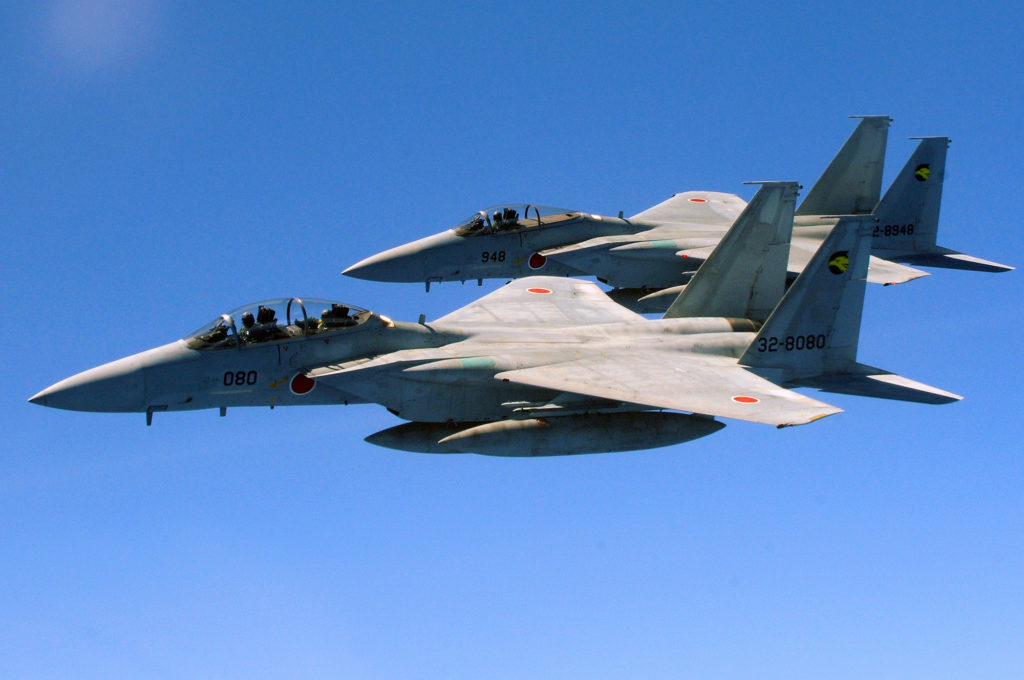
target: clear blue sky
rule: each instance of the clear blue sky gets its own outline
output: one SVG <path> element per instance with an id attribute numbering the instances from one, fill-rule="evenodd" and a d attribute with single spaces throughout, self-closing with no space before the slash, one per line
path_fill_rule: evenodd
<path id="1" fill-rule="evenodd" d="M 914 148 L 907 136 L 951 136 L 939 242 L 1021 267 L 1022 11 L 1018 3 L 518 3 L 192 3 L 59 1 L 5 3 L 0 14 L 0 224 L 6 350 L 0 432 L 0 678 L 808 678 L 1024 678 L 1024 426 L 1021 419 L 1023 275 L 943 272 L 903 286 L 869 289 L 860 359 L 966 396 L 960 404 L 932 407 L 828 395 L 846 413 L 783 431 L 736 422 L 700 441 L 646 452 L 535 460 L 404 454 L 363 444 L 362 437 L 399 422 L 379 406 L 210 412 L 144 417 L 56 412 L 27 404 L 29 395 L 72 373 L 179 337 L 222 311 L 259 299 L 291 295 L 337 298 L 402 319 L 435 318 L 495 287 L 447 284 L 437 289 L 346 280 L 338 272 L 371 253 L 442 229 L 482 206 L 515 200 L 630 215 L 688 188 L 753 193 L 743 180 L 815 180 L 863 113 L 892 115 L 886 184 Z"/>

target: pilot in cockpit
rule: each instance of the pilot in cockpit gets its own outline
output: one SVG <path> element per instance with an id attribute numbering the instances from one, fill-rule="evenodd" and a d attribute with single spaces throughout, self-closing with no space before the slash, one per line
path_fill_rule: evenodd
<path id="1" fill-rule="evenodd" d="M 263 342 L 277 338 L 287 336 L 287 332 L 276 324 L 276 312 L 270 307 L 259 305 L 255 319 L 252 313 L 247 311 L 241 317 L 243 327 L 239 332 L 240 337 L 243 342 Z"/>
<path id="2" fill-rule="evenodd" d="M 495 230 L 511 229 L 516 225 L 518 218 L 518 212 L 511 208 L 504 208 L 500 211 L 496 210 L 492 216 L 492 223 Z"/>
<path id="3" fill-rule="evenodd" d="M 350 308 L 344 305 L 333 303 L 330 310 L 324 310 L 321 314 L 321 322 L 325 328 L 333 328 L 346 327 L 356 325 L 356 320 L 350 314 Z"/>
<path id="4" fill-rule="evenodd" d="M 276 314 L 275 310 L 264 305 L 260 305 L 257 310 L 256 322 L 260 324 L 268 324 L 276 322 Z"/>
<path id="5" fill-rule="evenodd" d="M 229 326 L 225 323 L 223 319 L 220 319 L 215 326 L 206 333 L 198 337 L 202 344 L 199 346 L 214 345 L 220 343 L 228 337 Z"/>

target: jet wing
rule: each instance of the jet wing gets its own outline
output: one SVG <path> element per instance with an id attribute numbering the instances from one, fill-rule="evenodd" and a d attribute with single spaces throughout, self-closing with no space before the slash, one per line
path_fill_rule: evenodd
<path id="1" fill-rule="evenodd" d="M 737 195 L 725 193 L 705 191 L 690 191 L 677 194 L 667 200 L 631 217 L 631 221 L 654 223 L 671 223 L 686 222 L 700 224 L 712 224 L 731 225 L 746 207 L 746 202 Z"/>
<path id="2" fill-rule="evenodd" d="M 562 363 L 501 372 L 495 378 L 520 384 L 591 396 L 609 400 L 780 426 L 805 424 L 842 410 L 793 391 L 785 389 L 738 366 L 731 360 L 692 356 L 692 361 L 681 363 L 679 353 L 645 351 L 642 356 L 622 350 Z"/>
<path id="3" fill-rule="evenodd" d="M 644 322 L 645 318 L 615 303 L 594 283 L 559 277 L 529 277 L 514 280 L 497 290 L 435 321 L 438 325 L 473 326 L 500 325 L 522 327 L 560 327 L 622 322 Z"/>
<path id="4" fill-rule="evenodd" d="M 903 283 L 931 274 L 924 271 L 877 257 L 870 256 L 867 282 L 885 285 Z M 821 240 L 798 237 L 794 237 L 791 242 L 789 264 L 789 271 L 802 272 L 821 244 Z"/>

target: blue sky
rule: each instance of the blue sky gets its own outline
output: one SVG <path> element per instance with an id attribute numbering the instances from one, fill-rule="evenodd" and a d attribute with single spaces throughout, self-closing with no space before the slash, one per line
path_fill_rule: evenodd
<path id="1" fill-rule="evenodd" d="M 138 417 L 59 412 L 26 404 L 33 393 L 75 372 L 179 337 L 211 317 L 250 301 L 292 295 L 342 299 L 398 318 L 437 317 L 495 287 L 381 284 L 343 279 L 341 269 L 374 252 L 440 230 L 485 205 L 514 200 L 630 215 L 688 188 L 753 194 L 745 180 L 799 180 L 809 188 L 863 113 L 891 115 L 886 184 L 914 148 L 909 136 L 951 136 L 939 241 L 974 255 L 1021 266 L 1021 7 L 1010 3 L 852 3 L 802 7 L 786 3 L 519 3 L 414 4 L 89 2 L 6 3 L 0 11 L 0 216 L 6 340 L 0 460 L 0 676 L 7 678 L 327 678 L 1004 678 L 1024 676 L 1024 465 L 1021 461 L 1021 275 L 948 272 L 867 294 L 860 359 L 966 396 L 960 404 L 932 407 L 828 395 L 846 413 L 788 431 L 737 422 L 701 441 L 646 452 L 534 460 L 413 455 L 371 447 L 361 438 L 399 421 L 376 406 L 158 414 L 151 429 Z"/>

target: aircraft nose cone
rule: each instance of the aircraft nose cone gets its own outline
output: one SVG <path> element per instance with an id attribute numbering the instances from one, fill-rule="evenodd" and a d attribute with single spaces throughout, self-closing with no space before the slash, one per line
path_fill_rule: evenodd
<path id="1" fill-rule="evenodd" d="M 61 409 L 98 412 L 130 412 L 144 410 L 144 379 L 140 362 L 134 357 L 128 357 L 83 372 L 61 381 L 43 390 L 29 399 L 30 403 Z"/>
<path id="2" fill-rule="evenodd" d="M 462 239 L 451 231 L 447 231 L 420 239 L 373 255 L 349 267 L 341 273 L 358 279 L 387 282 L 422 282 L 430 278 L 453 278 L 457 273 L 457 266 L 453 266 L 453 253 L 449 249 L 461 243 Z"/>
<path id="3" fill-rule="evenodd" d="M 408 267 L 410 258 L 415 255 L 408 251 L 408 245 L 390 249 L 366 258 L 344 270 L 342 274 L 363 280 L 380 281 L 407 282 L 418 282 L 423 277 L 417 276 L 416 267 Z"/>

